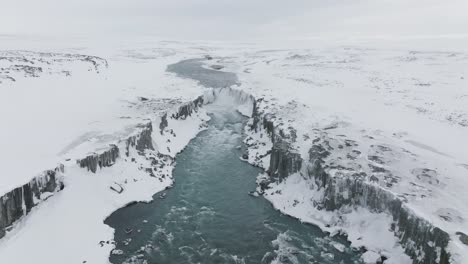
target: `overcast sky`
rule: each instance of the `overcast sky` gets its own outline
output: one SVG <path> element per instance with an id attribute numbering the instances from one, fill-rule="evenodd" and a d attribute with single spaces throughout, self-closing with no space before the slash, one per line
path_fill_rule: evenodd
<path id="1" fill-rule="evenodd" d="M 287 38 L 333 36 L 417 35 L 468 34 L 468 0 L 113 0 L 112 0 L 0 0 L 0 34 L 95 35 L 120 35 L 124 36 L 141 35 L 153 35 L 163 38 L 225 40 L 246 40 L 258 38 Z"/>

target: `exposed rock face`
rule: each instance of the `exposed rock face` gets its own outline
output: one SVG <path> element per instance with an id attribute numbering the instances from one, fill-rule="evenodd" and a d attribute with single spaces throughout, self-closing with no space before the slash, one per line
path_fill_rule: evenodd
<path id="1" fill-rule="evenodd" d="M 211 65 L 210 67 L 215 70 L 220 70 L 224 68 L 224 66 L 220 65 Z"/>
<path id="2" fill-rule="evenodd" d="M 76 161 L 81 168 L 87 168 L 90 172 L 96 173 L 98 168 L 108 167 L 112 166 L 120 155 L 120 151 L 118 146 L 114 144 L 110 144 L 108 148 L 103 151 L 99 153 L 93 153 L 84 158 Z M 151 134 L 153 130 L 151 121 L 147 123 L 139 125 L 137 128 L 137 132 L 134 135 L 130 136 L 125 140 L 126 156 L 129 156 L 130 147 L 134 147 L 137 151 L 143 153 L 147 149 L 153 150 L 154 148 Z"/>
<path id="3" fill-rule="evenodd" d="M 81 168 L 86 168 L 95 174 L 99 168 L 112 166 L 120 155 L 120 151 L 117 145 L 112 144 L 105 150 L 99 153 L 93 153 L 84 158 L 76 161 Z M 152 135 L 153 130 L 152 121 L 144 124 L 140 124 L 137 128 L 137 132 L 130 136 L 125 141 L 125 155 L 130 157 L 130 148 L 132 147 L 136 149 L 139 153 L 143 153 L 147 150 L 154 150 Z M 191 115 L 195 111 L 202 106 L 204 101 L 202 95 L 196 99 L 179 107 L 178 111 L 172 114 L 172 118 L 179 119 L 184 119 Z M 162 134 L 164 130 L 168 125 L 167 113 L 162 116 L 160 125 L 158 126 Z"/>
<path id="4" fill-rule="evenodd" d="M 86 168 L 95 174 L 99 168 L 112 166 L 120 155 L 120 151 L 117 145 L 112 144 L 108 148 L 101 152 L 97 153 L 93 153 L 84 158 L 76 161 L 81 168 Z M 125 140 L 125 155 L 130 157 L 130 148 L 132 147 L 136 149 L 139 153 L 143 153 L 147 150 L 154 150 L 152 135 L 153 130 L 152 121 L 144 124 L 141 124 L 137 127 L 136 132 Z M 178 111 L 172 114 L 172 118 L 179 119 L 184 119 L 191 115 L 195 111 L 202 106 L 204 101 L 202 95 L 196 99 L 179 107 Z M 162 116 L 160 125 L 158 126 L 162 134 L 164 130 L 168 125 L 167 113 Z"/>
<path id="5" fill-rule="evenodd" d="M 163 134 L 164 129 L 168 126 L 167 113 L 165 113 L 161 118 L 161 122 L 159 126 L 161 135 Z"/>
<path id="6" fill-rule="evenodd" d="M 268 183 L 275 181 L 281 181 L 286 177 L 296 172 L 301 172 L 313 179 L 317 187 L 323 190 L 324 195 L 320 203 L 316 205 L 319 209 L 332 211 L 348 205 L 365 207 L 371 211 L 378 213 L 384 212 L 392 216 L 394 222 L 393 231 L 400 241 L 408 255 L 412 257 L 414 264 L 450 264 L 450 258 L 447 249 L 450 238 L 446 232 L 434 226 L 428 221 L 415 215 L 405 205 L 405 200 L 395 195 L 372 180 L 374 178 L 364 172 L 356 172 L 351 175 L 347 174 L 330 176 L 329 169 L 339 169 L 348 170 L 349 168 L 334 167 L 324 162 L 333 150 L 326 140 L 312 140 L 313 144 L 309 151 L 309 157 L 302 157 L 291 148 L 291 143 L 295 141 L 294 137 L 289 137 L 275 125 L 275 119 L 273 115 L 259 111 L 258 105 L 263 99 L 259 99 L 254 103 L 252 121 L 249 129 L 256 132 L 263 130 L 268 134 L 273 144 L 271 151 L 269 167 L 267 171 L 269 178 L 259 181 L 259 186 L 262 190 L 268 187 Z M 387 173 L 378 166 L 370 171 L 381 173 Z M 378 164 L 379 157 L 370 157 L 368 158 Z M 348 159 L 354 159 L 361 153 L 354 153 L 355 156 L 349 155 Z M 354 142 L 346 141 L 344 145 L 352 146 Z M 433 172 L 429 170 L 423 170 L 426 175 Z M 388 151 L 386 148 L 381 151 Z"/>
<path id="7" fill-rule="evenodd" d="M 57 74 L 65 76 L 71 76 L 73 69 L 69 67 L 68 62 L 80 63 L 88 68 L 88 71 L 93 71 L 97 73 L 108 67 L 108 62 L 104 59 L 99 57 L 80 54 L 58 53 L 41 52 L 18 50 L 13 50 L 9 51 L 0 51 L 0 60 L 4 64 L 0 68 L 0 84 L 2 81 L 15 82 L 19 78 L 37 78 L 44 74 Z M 58 67 L 61 70 L 57 70 Z"/>
<path id="8" fill-rule="evenodd" d="M 404 204 L 400 199 L 388 191 L 376 184 L 366 181 L 364 175 L 355 175 L 352 177 L 331 177 L 329 173 L 325 170 L 324 159 L 328 152 L 320 151 L 321 147 L 313 147 L 310 152 L 310 161 L 308 169 L 308 176 L 314 179 L 318 187 L 324 189 L 324 195 L 322 203 L 318 205 L 321 209 L 330 210 L 335 210 L 347 205 L 363 206 L 377 213 L 384 212 L 389 213 L 392 217 L 394 222 L 394 226 L 393 230 L 403 246 L 407 254 L 413 258 L 413 263 L 436 264 L 434 263 L 444 264 L 449 263 L 449 256 L 446 250 L 449 240 L 449 235 L 426 220 L 415 216 Z"/>
<path id="9" fill-rule="evenodd" d="M 271 153 L 270 161 L 270 165 L 268 171 L 269 175 L 278 179 L 281 180 L 294 173 L 300 171 L 302 163 L 302 159 L 299 154 L 291 152 L 291 151 L 287 142 L 279 140 L 274 143 Z"/>
<path id="10" fill-rule="evenodd" d="M 460 240 L 463 244 L 468 245 L 468 235 L 464 234 L 466 233 L 460 232 L 455 233 L 458 235 Z"/>
<path id="11" fill-rule="evenodd" d="M 257 100 L 253 100 L 253 104 L 252 117 L 252 124 L 250 127 L 250 129 L 256 132 L 258 132 L 258 124 L 260 120 L 261 113 L 259 113 L 258 104 Z M 258 101 L 261 101 L 261 99 L 258 99 Z"/>
<path id="12" fill-rule="evenodd" d="M 59 165 L 55 170 L 48 170 L 33 179 L 28 183 L 11 191 L 0 197 L 0 239 L 4 236 L 6 231 L 12 224 L 23 216 L 29 213 L 31 209 L 43 200 L 47 199 L 46 193 L 51 194 L 60 190 L 63 189 L 63 183 L 60 176 L 64 171 L 63 165 Z"/>
<path id="13" fill-rule="evenodd" d="M 268 174 L 275 179 L 280 181 L 292 174 L 301 170 L 302 166 L 302 157 L 292 149 L 287 139 L 282 132 L 277 132 L 271 114 L 266 114 L 261 117 L 256 106 L 256 102 L 254 100 L 253 111 L 253 115 L 252 117 L 253 121 L 251 129 L 255 131 L 258 131 L 259 120 L 263 120 L 262 127 L 270 137 L 273 144 L 270 154 L 270 160 L 269 167 L 267 170 Z"/>
<path id="14" fill-rule="evenodd" d="M 41 201 L 47 199 L 51 194 L 64 188 L 63 181 L 61 175 L 64 171 L 64 166 L 60 165 L 54 170 L 50 170 L 46 171 L 26 184 L 11 191 L 0 197 L 0 239 L 4 236 L 7 229 L 16 221 L 26 214 Z M 146 150 L 154 150 L 152 135 L 153 130 L 152 123 L 148 122 L 137 126 L 134 133 L 122 141 L 120 141 L 118 145 L 125 148 L 125 155 L 129 156 L 130 148 L 136 149 L 138 153 L 143 155 Z M 82 159 L 77 160 L 77 164 L 81 167 L 95 173 L 100 169 L 104 167 L 109 167 L 115 164 L 120 155 L 120 149 L 116 144 L 112 144 L 103 150 L 89 155 Z M 204 101 L 202 95 L 193 101 L 179 107 L 178 111 L 171 116 L 176 119 L 184 119 L 189 116 L 200 107 L 202 106 Z M 172 162 L 171 157 L 158 154 L 158 158 L 150 155 L 146 158 L 152 160 L 155 171 L 163 167 L 164 163 Z M 168 126 L 167 115 L 165 113 L 161 120 L 159 127 L 162 132 Z M 153 168 L 146 168 L 150 175 L 154 177 Z M 119 193 L 124 190 L 115 186 L 114 190 Z"/>
<path id="15" fill-rule="evenodd" d="M 86 168 L 94 173 L 96 173 L 98 167 L 100 168 L 104 167 L 108 167 L 113 165 L 118 157 L 119 157 L 119 148 L 115 145 L 110 145 L 110 148 L 106 150 L 101 153 L 94 153 L 88 156 L 83 159 L 77 161 L 77 162 L 81 168 Z"/>
<path id="16" fill-rule="evenodd" d="M 178 111 L 172 115 L 173 118 L 178 119 L 185 119 L 189 116 L 191 116 L 192 112 L 197 110 L 197 109 L 203 105 L 204 101 L 204 100 L 203 96 L 199 96 L 198 98 L 193 101 L 183 105 L 179 107 Z"/>
<path id="17" fill-rule="evenodd" d="M 265 114 L 263 118 L 263 127 L 267 132 L 267 133 L 271 138 L 273 143 L 274 143 L 276 139 L 276 135 L 275 130 L 274 123 L 272 120 L 272 116 L 268 114 Z"/>
<path id="18" fill-rule="evenodd" d="M 136 151 L 143 152 L 147 149 L 151 149 L 152 150 L 154 149 L 151 135 L 153 130 L 151 121 L 147 123 L 139 126 L 139 130 L 135 135 L 128 138 L 126 142 L 126 154 L 128 157 L 129 153 L 129 148 L 131 147 L 135 147 Z"/>

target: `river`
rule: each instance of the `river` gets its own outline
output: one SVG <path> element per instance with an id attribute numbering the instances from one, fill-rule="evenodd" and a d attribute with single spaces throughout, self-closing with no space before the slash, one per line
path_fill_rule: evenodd
<path id="1" fill-rule="evenodd" d="M 207 129 L 198 134 L 178 156 L 174 173 L 175 185 L 172 189 L 154 195 L 154 201 L 150 203 L 139 203 L 117 210 L 105 222 L 115 229 L 116 249 L 109 259 L 115 264 L 126 263 L 170 264 L 197 263 L 205 264 L 218 263 L 244 263 L 248 264 L 269 263 L 306 263 L 341 264 L 359 263 L 359 253 L 352 250 L 345 238 L 339 237 L 332 238 L 315 226 L 302 223 L 275 210 L 268 201 L 261 197 L 251 197 L 248 193 L 256 188 L 256 176 L 262 171 L 239 159 L 245 151 L 243 129 L 248 119 L 238 113 L 232 105 L 219 105 L 215 103 L 205 106 L 211 117 Z M 128 229 L 134 230 L 128 233 Z"/>

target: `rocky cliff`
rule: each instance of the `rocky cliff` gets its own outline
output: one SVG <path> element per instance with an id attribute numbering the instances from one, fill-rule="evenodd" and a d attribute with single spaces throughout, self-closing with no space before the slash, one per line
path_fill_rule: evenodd
<path id="1" fill-rule="evenodd" d="M 172 114 L 172 117 L 176 119 L 184 119 L 191 115 L 193 111 L 194 111 L 203 105 L 204 101 L 204 97 L 202 96 L 200 96 L 194 100 L 179 107 L 178 111 Z"/>
<path id="2" fill-rule="evenodd" d="M 405 198 L 396 195 L 378 183 L 380 178 L 373 175 L 372 171 L 382 173 L 381 169 L 377 167 L 372 168 L 370 173 L 366 173 L 361 170 L 353 170 L 352 166 L 346 167 L 329 161 L 329 156 L 353 144 L 355 142 L 347 141 L 332 147 L 331 139 L 317 138 L 311 138 L 312 143 L 307 156 L 301 156 L 292 145 L 296 141 L 295 130 L 289 126 L 286 132 L 284 126 L 280 126 L 275 116 L 268 111 L 259 109 L 259 104 L 263 103 L 263 99 L 257 99 L 253 105 L 253 116 L 247 129 L 251 135 L 257 134 L 259 139 L 267 135 L 272 144 L 272 148 L 265 155 L 270 155 L 268 164 L 265 169 L 270 178 L 260 180 L 258 184 L 261 190 L 266 190 L 271 182 L 280 182 L 293 173 L 300 173 L 305 177 L 312 179 L 317 188 L 311 191 L 323 192 L 320 202 L 311 201 L 317 209 L 330 211 L 334 211 L 347 206 L 364 207 L 375 213 L 388 213 L 393 219 L 392 230 L 399 239 L 407 254 L 412 257 L 414 264 L 420 263 L 427 264 L 445 264 L 450 263 L 450 255 L 447 249 L 450 238 L 448 234 L 439 228 L 434 226 L 428 221 L 416 215 L 407 207 Z M 388 184 L 394 183 L 397 176 L 387 173 L 385 179 L 389 179 Z M 346 157 L 351 160 L 355 159 L 352 152 Z M 377 146 L 386 151 L 385 147 Z M 256 158 L 263 158 L 262 154 Z"/>
<path id="3" fill-rule="evenodd" d="M 29 182 L 11 191 L 0 197 L 0 239 L 4 236 L 6 231 L 10 229 L 14 223 L 22 217 L 30 212 L 32 208 L 49 197 L 54 193 L 63 189 L 62 175 L 64 172 L 64 165 L 59 165 L 53 170 L 44 171 L 41 175 L 35 177 Z"/>
<path id="4" fill-rule="evenodd" d="M 8 230 L 12 228 L 14 223 L 24 216 L 29 213 L 32 208 L 49 197 L 54 193 L 61 190 L 65 187 L 62 179 L 65 171 L 64 165 L 60 165 L 53 170 L 47 170 L 24 185 L 12 190 L 0 197 L 0 238 L 2 238 Z M 96 151 L 83 158 L 76 160 L 76 164 L 80 167 L 92 172 L 96 173 L 104 167 L 109 167 L 115 164 L 121 156 L 129 156 L 132 148 L 140 155 L 144 155 L 146 150 L 154 150 L 152 134 L 153 130 L 152 122 L 149 122 L 137 125 L 129 136 L 119 140 L 102 149 Z M 191 115 L 201 107 L 204 101 L 203 96 L 201 96 L 196 99 L 187 103 L 183 104 L 172 114 L 170 118 L 179 119 L 184 119 Z M 162 132 L 167 125 L 168 113 L 163 113 L 159 127 Z M 154 168 L 144 168 L 150 176 L 154 175 Z M 158 159 L 150 155 L 146 158 L 152 160 L 156 167 Z M 163 160 L 171 158 L 158 154 L 159 159 Z"/>
<path id="5" fill-rule="evenodd" d="M 442 230 L 434 226 L 428 221 L 415 215 L 411 210 L 406 207 L 404 201 L 392 193 L 367 180 L 366 175 L 358 173 L 349 177 L 345 176 L 341 177 L 332 177 L 327 170 L 330 167 L 325 164 L 324 159 L 327 154 L 323 149 L 321 145 L 316 145 L 311 148 L 308 162 L 307 175 L 315 180 L 316 185 L 323 190 L 324 194 L 322 202 L 316 206 L 326 210 L 336 210 L 348 205 L 365 207 L 376 213 L 384 212 L 391 215 L 394 223 L 392 227 L 395 234 L 400 240 L 407 254 L 412 257 L 413 263 L 436 264 L 445 264 L 450 263 L 447 248 L 450 238 L 448 234 Z"/>

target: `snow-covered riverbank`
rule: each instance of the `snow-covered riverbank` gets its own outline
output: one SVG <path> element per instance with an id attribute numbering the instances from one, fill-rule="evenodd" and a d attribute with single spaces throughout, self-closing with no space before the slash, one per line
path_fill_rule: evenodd
<path id="1" fill-rule="evenodd" d="M 172 174 L 174 158 L 197 133 L 204 128 L 204 124 L 209 118 L 197 102 L 189 102 L 168 111 L 163 116 L 157 116 L 145 124 L 137 126 L 126 136 L 106 142 L 100 149 L 77 161 L 75 159 L 64 162 L 63 180 L 65 188 L 47 201 L 38 205 L 25 217 L 13 224 L 13 228 L 2 240 L 0 246 L 0 255 L 2 260 L 12 263 L 28 263 L 39 260 L 51 263 L 62 263 L 68 260 L 74 260 L 80 263 L 107 263 L 110 252 L 115 246 L 113 242 L 113 229 L 104 224 L 104 220 L 114 211 L 130 203 L 138 201 L 151 201 L 154 194 L 173 185 Z M 188 109 L 187 116 L 181 116 L 181 109 Z M 50 248 L 54 248 L 54 258 L 50 259 Z M 44 238 L 44 243 L 38 243 L 38 238 Z M 18 254 L 24 250 L 28 250 L 29 254 Z"/>
<path id="2" fill-rule="evenodd" d="M 227 45 L 207 43 L 155 42 L 102 49 L 45 48 L 41 51 L 10 50 L 3 52 L 0 92 L 0 117 L 6 128 L 0 132 L 2 165 L 4 172 L 0 176 L 0 196 L 31 181 L 34 177 L 61 164 L 59 184 L 63 182 L 64 189 L 49 198 L 50 188 L 46 188 L 40 204 L 13 226 L 0 243 L 0 257 L 13 263 L 28 263 L 41 259 L 63 263 L 64 259 L 90 263 L 105 263 L 112 247 L 112 230 L 102 222 L 111 212 L 133 201 L 148 201 L 154 193 L 171 185 L 172 158 L 199 132 L 207 118 L 202 109 L 189 117 L 186 112 L 201 105 L 199 97 L 205 89 L 192 80 L 179 78 L 165 70 L 168 65 L 189 58 L 205 58 L 205 70 L 221 64 L 226 71 L 236 73 L 241 85 L 234 90 L 223 90 L 230 96 L 249 103 L 240 109 L 244 114 L 254 113 L 246 143 L 250 146 L 249 161 L 267 170 L 270 176 L 258 179 L 265 196 L 278 209 L 303 221 L 313 223 L 330 232 L 345 232 L 355 247 L 366 247 L 365 261 L 371 263 L 384 256 L 387 263 L 410 263 L 409 255 L 424 263 L 462 263 L 467 258 L 468 246 L 463 242 L 468 232 L 468 198 L 466 194 L 468 163 L 467 141 L 468 93 L 465 79 L 468 75 L 468 52 L 461 50 L 430 50 L 409 46 L 394 48 L 365 45 L 337 45 L 283 50 L 255 45 Z M 61 248 L 58 256 L 51 260 L 49 248 Z M 22 199 L 15 211 L 24 212 Z M 18 254 L 25 250 L 36 253 Z"/>
<path id="3" fill-rule="evenodd" d="M 468 212 L 468 198 L 463 190 L 468 183 L 466 176 L 468 155 L 466 150 L 468 129 L 465 123 L 468 113 L 465 80 L 468 58 L 464 51 L 424 51 L 381 48 L 342 47 L 336 48 L 301 50 L 272 50 L 252 52 L 244 57 L 242 66 L 236 65 L 231 68 L 240 74 L 241 89 L 256 96 L 258 117 L 254 119 L 247 143 L 252 145 L 248 160 L 268 170 L 269 176 L 259 178 L 260 186 L 265 186 L 274 179 L 264 194 L 278 209 L 303 221 L 314 223 L 331 232 L 345 232 L 356 247 L 365 246 L 370 252 L 365 256 L 371 264 L 382 255 L 388 258 L 385 263 L 463 263 L 468 251 L 466 239 Z M 413 260 L 403 256 L 403 247 Z"/>
<path id="4" fill-rule="evenodd" d="M 17 42 L 12 39 L 12 43 L 3 42 L 1 55 L 0 116 L 2 123 L 0 156 L 2 161 L 2 173 L 0 177 L 0 195 L 3 201 L 0 211 L 0 260 L 10 263 L 25 263 L 38 262 L 61 263 L 72 260 L 78 263 L 106 263 L 112 246 L 113 230 L 103 223 L 104 219 L 115 210 L 131 202 L 151 200 L 153 194 L 172 185 L 173 158 L 202 128 L 208 118 L 204 112 L 198 109 L 200 102 L 189 103 L 202 94 L 203 89 L 190 80 L 183 80 L 165 72 L 168 65 L 184 58 L 162 44 L 157 48 L 142 48 L 136 49 L 121 47 L 107 50 L 87 48 L 76 50 L 70 46 L 55 48 L 47 43 L 26 50 L 14 50 Z M 51 248 L 61 248 L 54 252 L 55 258 L 50 258 Z M 88 55 L 94 51 L 105 58 Z M 31 254 L 21 254 L 25 250 Z"/>

